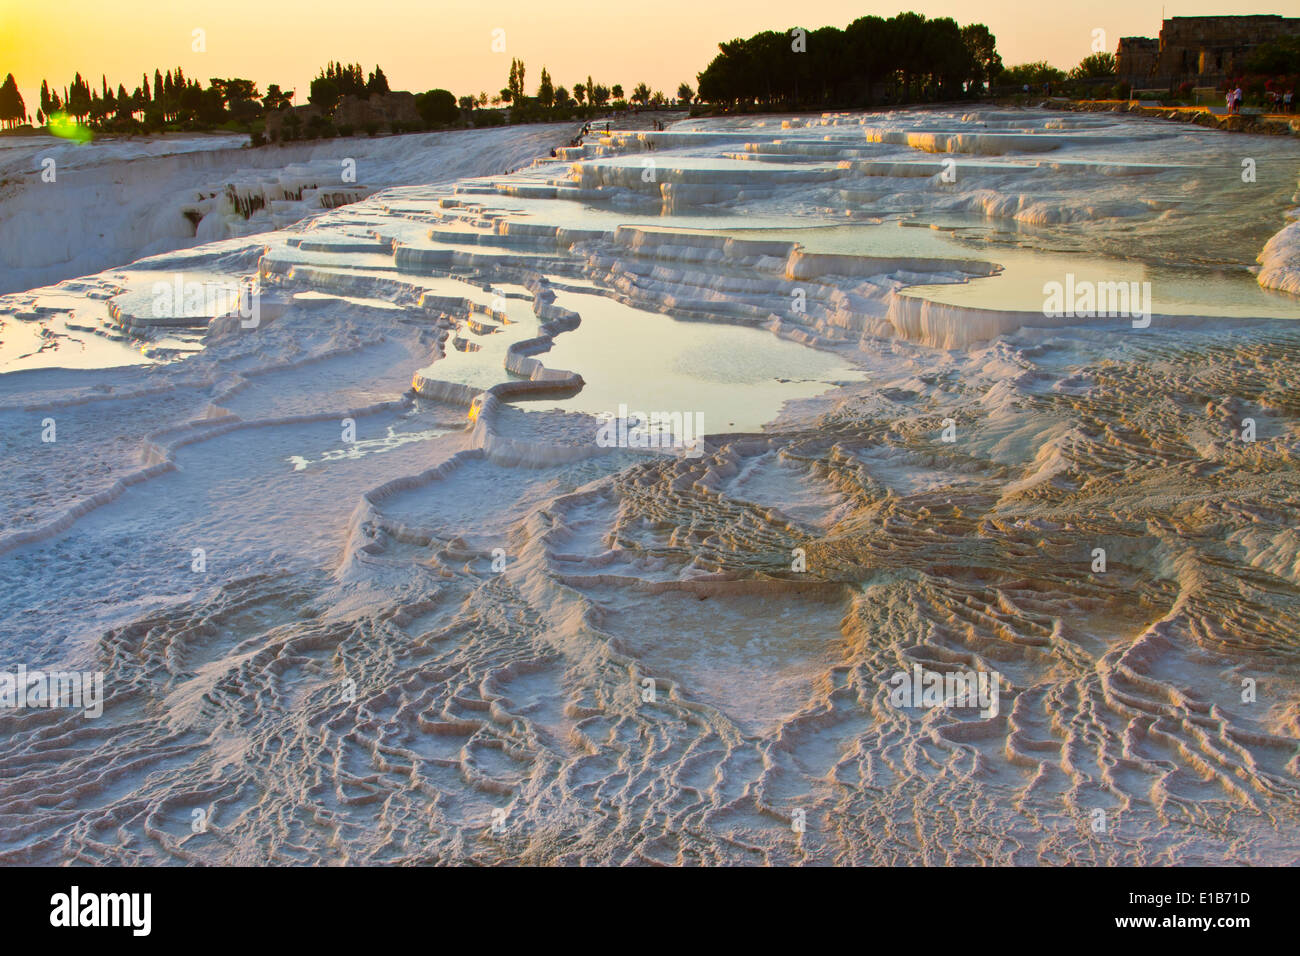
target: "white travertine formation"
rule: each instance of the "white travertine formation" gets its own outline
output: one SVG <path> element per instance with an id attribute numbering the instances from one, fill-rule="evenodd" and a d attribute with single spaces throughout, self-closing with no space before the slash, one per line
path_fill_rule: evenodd
<path id="1" fill-rule="evenodd" d="M 412 160 L 404 182 L 275 232 L 233 237 L 0 299 L 0 428 L 7 460 L 0 500 L 0 657 L 37 667 L 104 671 L 103 718 L 60 710 L 0 711 L 0 863 L 1067 864 L 1300 864 L 1300 683 L 1294 622 L 1300 610 L 1300 311 L 1282 289 L 1296 290 L 1295 145 L 1123 118 L 975 109 L 692 120 L 662 132 L 594 132 L 579 148 L 533 127 L 470 135 L 453 184 Z M 1049 286 L 1149 285 L 1141 316 L 1047 312 Z M 898 699 L 893 683 L 919 673 L 992 679 L 997 707 Z M 318 188 L 301 169 L 258 172 L 213 204 L 302 203 L 266 192 Z M 692 449 L 629 440 L 640 413 L 704 422 Z M 1240 151 L 1257 153 L 1258 182 L 1241 179 Z M 239 288 L 224 312 L 200 292 Z"/>

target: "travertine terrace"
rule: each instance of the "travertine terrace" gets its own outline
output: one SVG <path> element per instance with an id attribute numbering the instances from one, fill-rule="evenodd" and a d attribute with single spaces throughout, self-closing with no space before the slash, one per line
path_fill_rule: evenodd
<path id="1" fill-rule="evenodd" d="M 106 674 L 102 718 L 40 708 L 0 714 L 0 859 L 6 862 L 1133 863 L 1299 863 L 1300 374 L 1295 143 L 1117 117 L 1009 110 L 933 111 L 681 122 L 664 132 L 595 132 L 513 173 L 386 189 L 278 232 L 230 238 L 0 300 L 8 345 L 25 329 L 48 347 L 7 351 L 0 381 L 2 649 L 9 658 Z M 696 455 L 597 443 L 601 414 L 619 406 L 704 414 L 706 437 Z M 890 676 L 915 668 L 995 674 L 998 713 L 891 701 Z M 1148 284 L 1138 315 L 1044 315 L 1044 286 L 1067 281 Z M 150 323 L 155 282 L 237 286 L 258 312 L 176 310 Z M 76 369 L 30 357 L 82 354 L 102 341 L 117 352 Z"/>

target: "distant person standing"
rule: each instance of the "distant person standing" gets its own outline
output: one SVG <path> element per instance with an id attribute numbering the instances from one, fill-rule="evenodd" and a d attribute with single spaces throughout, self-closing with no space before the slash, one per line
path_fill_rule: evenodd
<path id="1" fill-rule="evenodd" d="M 1244 98 L 1242 89 L 1238 86 L 1234 92 L 1234 97 L 1235 103 L 1234 112 L 1240 114 Z"/>
<path id="2" fill-rule="evenodd" d="M 1283 112 L 1292 114 L 1294 105 L 1294 90 L 1288 90 L 1283 96 Z"/>

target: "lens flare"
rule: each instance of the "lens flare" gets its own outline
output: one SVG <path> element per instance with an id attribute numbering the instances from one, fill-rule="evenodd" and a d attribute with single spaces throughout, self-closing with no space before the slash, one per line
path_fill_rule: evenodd
<path id="1" fill-rule="evenodd" d="M 90 129 L 78 123 L 75 118 L 64 112 L 56 112 L 49 117 L 48 128 L 53 135 L 80 143 L 87 143 L 94 137 Z"/>

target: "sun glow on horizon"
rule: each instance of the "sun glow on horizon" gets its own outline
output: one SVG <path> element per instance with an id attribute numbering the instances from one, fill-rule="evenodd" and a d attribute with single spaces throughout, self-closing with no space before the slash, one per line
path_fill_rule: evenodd
<path id="1" fill-rule="evenodd" d="M 42 78 L 61 93 L 77 71 L 94 87 L 106 76 L 110 85 L 135 89 L 143 74 L 176 67 L 205 84 L 212 77 L 242 77 L 255 81 L 263 92 L 271 82 L 296 91 L 295 104 L 306 102 L 309 81 L 329 59 L 383 67 L 393 89 L 420 91 L 441 86 L 459 95 L 483 91 L 493 96 L 504 85 L 512 56 L 527 64 L 527 88 L 532 92 L 545 65 L 557 85 L 571 86 L 591 75 L 597 81 L 629 88 L 642 81 L 671 95 L 682 80 L 692 84 L 716 52 L 718 42 L 768 29 L 840 27 L 863 15 L 891 16 L 903 10 L 989 25 L 1006 65 L 1044 59 L 1066 70 L 1090 53 L 1094 29 L 1104 30 L 1108 50 L 1124 35 L 1157 36 L 1162 5 L 1105 0 L 1090 4 L 1029 6 L 1017 0 L 929 0 L 925 2 L 824 0 L 796 8 L 766 0 L 722 0 L 710 6 L 671 0 L 644 5 L 596 6 L 581 0 L 552 0 L 547 5 L 511 0 L 493 5 L 422 3 L 412 0 L 377 0 L 362 7 L 337 0 L 269 5 L 248 0 L 198 0 L 183 7 L 159 6 L 155 0 L 124 0 L 109 6 L 81 0 L 52 0 L 37 7 L 6 1 L 0 11 L 0 75 L 13 72 L 30 113 L 35 116 Z M 1166 16 L 1279 12 L 1236 0 L 1196 0 L 1164 8 Z M 505 30 L 505 52 L 492 51 L 492 30 Z M 204 30 L 204 52 L 193 50 L 194 30 Z"/>

